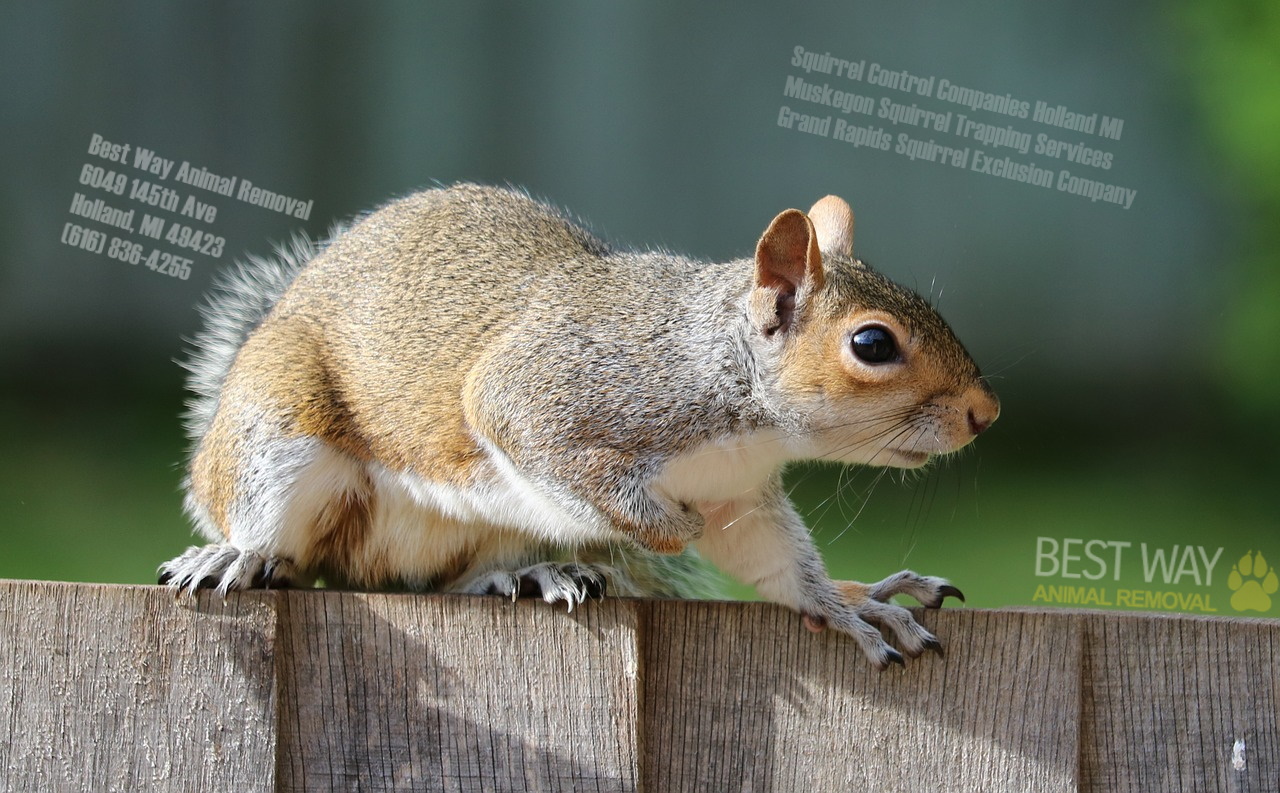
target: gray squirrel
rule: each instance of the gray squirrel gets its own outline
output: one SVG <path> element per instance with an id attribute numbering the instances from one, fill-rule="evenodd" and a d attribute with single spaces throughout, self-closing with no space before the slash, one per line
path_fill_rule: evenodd
<path id="1" fill-rule="evenodd" d="M 774 217 L 750 258 L 704 263 L 668 253 L 612 249 L 561 212 L 514 189 L 462 184 L 414 193 L 364 216 L 322 245 L 299 241 L 275 258 L 250 260 L 211 298 L 191 361 L 189 430 L 194 446 L 185 483 L 185 509 L 210 543 L 160 566 L 161 581 L 180 591 L 330 584 L 353 587 L 539 596 L 572 605 L 603 594 L 681 597 L 700 595 L 708 579 L 699 557 L 802 615 L 809 629 L 833 628 L 851 635 L 876 667 L 904 661 L 880 627 L 912 658 L 941 644 L 891 597 L 905 593 L 931 609 L 961 592 L 943 579 L 903 571 L 874 584 L 831 580 L 807 529 L 783 489 L 781 471 L 789 461 L 814 459 L 913 469 L 966 445 L 998 418 L 1000 403 L 959 341 L 931 305 L 853 257 L 853 215 L 845 201 L 828 195 L 807 213 L 789 209 Z"/>

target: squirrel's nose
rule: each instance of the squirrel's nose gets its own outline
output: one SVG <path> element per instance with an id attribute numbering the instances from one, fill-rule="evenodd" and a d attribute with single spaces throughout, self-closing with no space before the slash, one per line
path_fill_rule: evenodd
<path id="1" fill-rule="evenodd" d="M 979 418 L 971 407 L 968 412 L 968 422 L 970 431 L 976 436 L 982 433 L 991 425 L 992 421 L 986 418 Z"/>
<path id="2" fill-rule="evenodd" d="M 971 432 L 974 436 L 979 435 L 991 426 L 998 417 L 1000 412 L 999 402 L 994 393 L 984 387 L 974 398 L 967 412 L 968 425 Z"/>

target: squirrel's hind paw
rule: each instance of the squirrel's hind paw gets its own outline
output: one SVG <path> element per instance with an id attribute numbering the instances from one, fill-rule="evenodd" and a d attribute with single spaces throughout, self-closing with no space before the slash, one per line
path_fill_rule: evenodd
<path id="1" fill-rule="evenodd" d="M 223 544 L 190 547 L 179 557 L 161 565 L 158 572 L 158 583 L 174 588 L 179 595 L 192 595 L 198 588 L 214 588 L 224 598 L 229 591 L 253 588 L 276 588 L 292 586 L 298 578 L 293 562 L 282 557 L 269 556 Z"/>
<path id="2" fill-rule="evenodd" d="M 591 598 L 602 598 L 607 586 L 606 567 L 577 563 L 544 562 L 513 571 L 493 571 L 480 576 L 463 587 L 462 592 L 470 594 L 496 594 L 515 599 L 522 597 L 540 597 L 548 603 L 565 602 L 569 610 Z"/>

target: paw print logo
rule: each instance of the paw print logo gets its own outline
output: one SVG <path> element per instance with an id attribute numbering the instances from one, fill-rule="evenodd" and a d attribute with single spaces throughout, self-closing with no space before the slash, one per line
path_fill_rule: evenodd
<path id="1" fill-rule="evenodd" d="M 1234 611 L 1251 611 L 1266 612 L 1270 610 L 1272 605 L 1271 595 L 1275 594 L 1280 587 L 1280 581 L 1274 568 L 1270 567 L 1260 551 L 1256 555 L 1250 550 L 1234 566 L 1227 580 L 1227 585 L 1233 592 L 1230 602 Z"/>

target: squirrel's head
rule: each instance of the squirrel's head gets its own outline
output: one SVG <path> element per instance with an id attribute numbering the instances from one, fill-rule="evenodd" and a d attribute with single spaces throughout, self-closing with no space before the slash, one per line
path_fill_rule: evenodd
<path id="1" fill-rule="evenodd" d="M 781 391 L 805 417 L 818 458 L 906 468 L 922 467 L 933 455 L 957 451 L 990 426 L 1000 414 L 999 402 L 970 356 L 935 309 L 915 293 L 895 284 L 853 256 L 854 217 L 847 203 L 833 195 L 818 201 L 807 214 L 793 208 L 776 216 L 758 243 L 755 260 L 755 285 L 748 304 L 753 331 L 769 339 L 779 353 L 777 374 Z"/>

